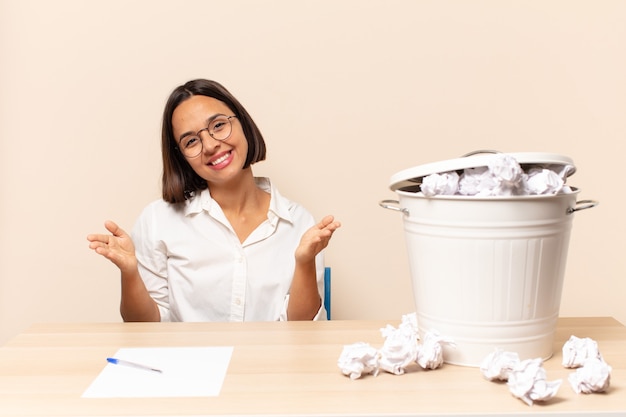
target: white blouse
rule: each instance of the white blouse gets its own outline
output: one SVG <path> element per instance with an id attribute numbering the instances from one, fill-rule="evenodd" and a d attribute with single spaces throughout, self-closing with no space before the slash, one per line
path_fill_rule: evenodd
<path id="1" fill-rule="evenodd" d="M 178 207 L 160 199 L 148 205 L 140 215 L 131 233 L 135 245 L 140 274 L 150 294 L 158 306 L 162 321 L 265 321 L 286 320 L 290 287 L 295 269 L 295 251 L 304 232 L 315 224 L 313 216 L 304 208 L 280 195 L 267 178 L 255 178 L 258 187 L 270 193 L 271 197 L 267 219 L 261 224 L 241 243 L 217 202 L 212 199 L 208 188 Z M 323 252 L 316 257 L 318 291 L 322 300 L 324 292 L 323 267 Z M 314 320 L 324 320 L 326 315 L 323 303 Z"/>

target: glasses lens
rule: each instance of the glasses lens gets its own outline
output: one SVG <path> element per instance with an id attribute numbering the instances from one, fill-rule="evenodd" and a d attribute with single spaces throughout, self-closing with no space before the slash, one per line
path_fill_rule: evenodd
<path id="1" fill-rule="evenodd" d="M 202 139 L 198 136 L 188 136 L 181 140 L 180 144 L 180 148 L 183 154 L 187 157 L 191 158 L 197 156 L 202 150 Z"/>
<path id="2" fill-rule="evenodd" d="M 209 126 L 209 132 L 212 137 L 217 140 L 226 140 L 230 136 L 232 128 L 230 118 L 225 116 L 219 116 L 212 121 Z"/>

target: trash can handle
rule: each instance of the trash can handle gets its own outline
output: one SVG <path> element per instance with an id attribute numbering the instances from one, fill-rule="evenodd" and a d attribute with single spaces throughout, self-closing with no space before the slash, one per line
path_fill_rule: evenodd
<path id="1" fill-rule="evenodd" d="M 572 208 L 568 208 L 567 210 L 567 214 L 571 214 L 577 211 L 579 211 L 591 208 L 596 206 L 600 203 L 599 202 L 595 200 L 581 200 L 576 202 L 574 207 Z"/>
<path id="2" fill-rule="evenodd" d="M 500 151 L 494 150 L 483 149 L 479 150 L 475 150 L 465 154 L 461 155 L 461 157 L 467 157 L 475 155 L 484 153 L 497 154 L 501 153 Z"/>
<path id="3" fill-rule="evenodd" d="M 409 215 L 409 209 L 405 208 L 398 207 L 400 201 L 396 200 L 380 200 L 379 205 L 383 208 L 391 210 L 396 211 L 402 212 L 405 215 Z"/>

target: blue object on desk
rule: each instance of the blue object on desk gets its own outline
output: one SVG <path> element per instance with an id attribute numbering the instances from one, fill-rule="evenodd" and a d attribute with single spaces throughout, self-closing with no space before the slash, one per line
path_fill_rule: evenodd
<path id="1" fill-rule="evenodd" d="M 327 320 L 331 319 L 331 267 L 325 267 L 324 274 L 324 305 L 326 312 L 327 316 Z"/>
<path id="2" fill-rule="evenodd" d="M 162 374 L 162 370 L 145 365 L 125 360 L 116 358 L 107 358 L 107 362 L 108 362 L 112 364 L 125 366 L 143 370 L 157 372 Z"/>

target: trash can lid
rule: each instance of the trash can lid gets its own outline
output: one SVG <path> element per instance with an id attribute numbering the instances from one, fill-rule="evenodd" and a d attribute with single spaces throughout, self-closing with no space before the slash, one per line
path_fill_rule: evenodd
<path id="1" fill-rule="evenodd" d="M 523 152 L 513 153 L 490 151 L 476 151 L 459 158 L 430 163 L 409 168 L 401 171 L 393 175 L 390 180 L 390 189 L 394 191 L 407 186 L 421 184 L 423 177 L 433 174 L 464 170 L 468 168 L 485 167 L 492 161 L 496 154 L 505 153 L 513 158 L 524 168 L 524 166 L 543 166 L 555 168 L 568 166 L 572 167 L 567 171 L 566 176 L 572 175 L 576 170 L 572 159 L 566 156 L 551 153 L 529 152 Z"/>

